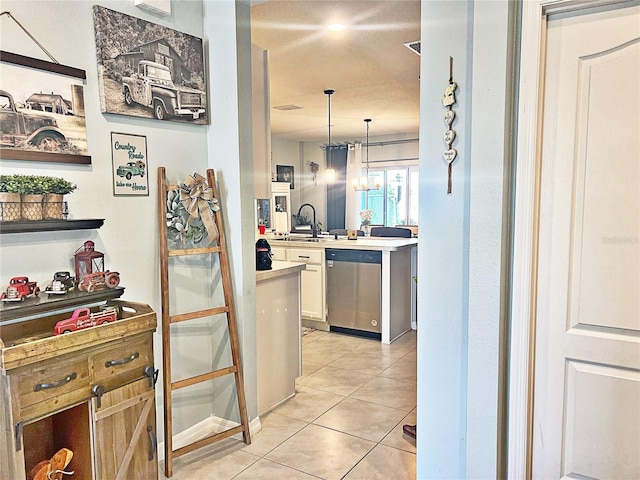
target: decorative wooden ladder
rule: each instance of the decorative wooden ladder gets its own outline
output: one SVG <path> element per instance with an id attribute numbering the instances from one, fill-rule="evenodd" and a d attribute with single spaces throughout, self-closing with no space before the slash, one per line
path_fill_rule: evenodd
<path id="1" fill-rule="evenodd" d="M 169 249 L 168 244 L 166 216 L 167 210 L 167 195 L 169 191 L 178 191 L 178 185 L 167 185 L 165 167 L 158 167 L 160 245 L 162 316 L 163 366 L 165 477 L 171 477 L 173 473 L 173 462 L 175 458 L 238 433 L 242 432 L 244 443 L 251 443 L 244 388 L 243 378 L 229 269 L 222 219 L 219 210 L 214 213 L 214 218 L 219 234 L 218 245 L 199 248 L 177 249 Z M 177 449 L 173 450 L 172 405 L 172 392 L 180 389 L 211 380 L 228 374 L 234 374 L 241 424 L 201 439 Z M 180 322 L 222 314 L 226 314 L 233 365 L 178 381 L 172 383 L 170 325 Z M 169 257 L 204 254 L 218 254 L 225 305 L 208 309 L 172 315 L 170 308 Z M 213 190 L 214 197 L 218 199 L 218 194 L 214 170 L 208 169 L 206 173 L 208 186 Z"/>

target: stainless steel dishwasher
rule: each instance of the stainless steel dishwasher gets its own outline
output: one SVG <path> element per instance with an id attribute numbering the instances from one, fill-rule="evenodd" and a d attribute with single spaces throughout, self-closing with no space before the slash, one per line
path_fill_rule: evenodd
<path id="1" fill-rule="evenodd" d="M 331 249 L 326 249 L 327 275 L 327 300 L 328 322 L 332 331 L 358 334 L 376 338 L 380 338 L 381 326 L 381 265 L 382 255 L 380 251 Z"/>

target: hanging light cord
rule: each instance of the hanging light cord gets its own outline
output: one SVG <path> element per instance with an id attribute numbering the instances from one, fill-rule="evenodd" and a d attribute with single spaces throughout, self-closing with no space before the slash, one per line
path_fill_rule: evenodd
<path id="1" fill-rule="evenodd" d="M 329 89 L 328 90 L 324 90 L 324 92 L 327 96 L 328 100 L 328 144 L 327 148 L 328 156 L 328 168 L 330 169 L 332 168 L 331 153 L 331 95 L 336 91 Z"/>
<path id="2" fill-rule="evenodd" d="M 365 176 L 366 180 L 365 201 L 365 208 L 369 210 L 369 125 L 372 119 L 368 118 L 364 120 L 366 124 L 366 161 L 365 170 L 366 174 Z"/>
<path id="3" fill-rule="evenodd" d="M 366 167 L 367 179 L 368 181 L 369 165 L 369 123 L 373 120 L 369 119 L 365 119 L 366 125 L 367 125 L 366 130 Z"/>

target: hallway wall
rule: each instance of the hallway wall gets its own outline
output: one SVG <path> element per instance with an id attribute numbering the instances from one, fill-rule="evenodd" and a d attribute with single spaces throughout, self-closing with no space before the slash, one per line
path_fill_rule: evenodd
<path id="1" fill-rule="evenodd" d="M 422 1 L 421 41 L 423 45 L 421 61 L 420 200 L 420 219 L 418 291 L 418 478 L 497 478 L 498 432 L 500 303 L 504 166 L 508 156 L 505 152 L 507 89 L 507 54 L 509 46 L 509 1 Z M 457 116 L 452 127 L 458 134 L 453 144 L 459 155 L 453 165 L 452 194 L 447 194 L 447 165 L 441 156 L 446 147 L 442 139 L 445 128 L 441 98 L 448 83 L 450 55 L 454 59 L 453 78 L 458 84 L 457 101 L 453 108 Z"/>

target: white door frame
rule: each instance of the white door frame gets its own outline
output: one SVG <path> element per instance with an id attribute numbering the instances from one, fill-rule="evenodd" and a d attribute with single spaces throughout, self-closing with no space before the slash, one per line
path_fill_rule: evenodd
<path id="1" fill-rule="evenodd" d="M 616 4 L 631 3 L 627 0 L 524 0 L 522 6 L 522 21 L 517 146 L 517 172 L 516 176 L 511 307 L 511 325 L 509 371 L 507 478 L 521 479 L 531 478 L 533 407 L 535 360 L 535 308 L 537 267 L 540 176 L 540 129 L 544 71 L 544 45 L 546 34 L 546 16 L 555 13 Z"/>

